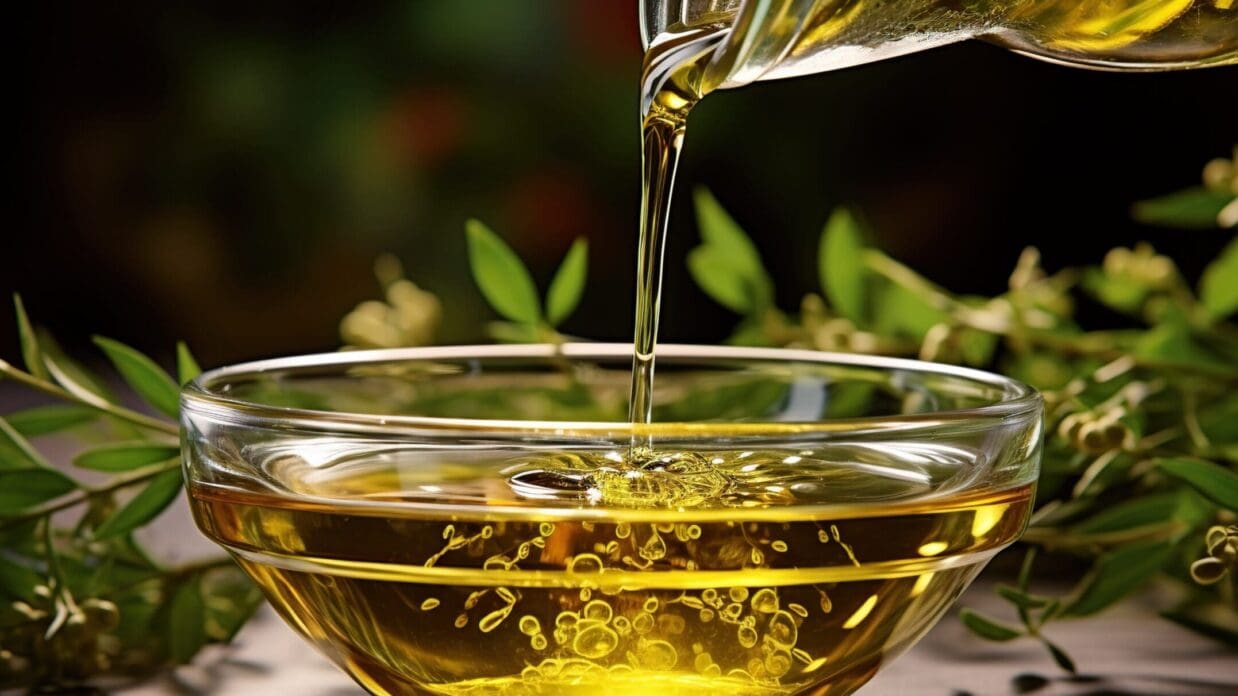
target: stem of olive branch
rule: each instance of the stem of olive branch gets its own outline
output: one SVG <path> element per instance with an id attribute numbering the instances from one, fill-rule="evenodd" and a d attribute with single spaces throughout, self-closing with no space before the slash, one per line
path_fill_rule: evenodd
<path id="1" fill-rule="evenodd" d="M 141 469 L 128 475 L 118 476 L 98 488 L 81 489 L 61 498 L 31 509 L 19 515 L 0 518 L 0 530 L 62 511 L 86 502 L 95 497 L 109 494 L 122 489 L 143 483 L 162 474 L 180 467 L 180 459 L 173 459 L 154 466 Z"/>
<path id="2" fill-rule="evenodd" d="M 38 378 L 13 366 L 4 360 L 0 360 L 0 374 L 21 384 L 59 399 L 80 404 L 137 426 L 173 435 L 179 435 L 179 429 L 176 424 L 112 404 L 100 401 L 99 402 L 83 399 L 55 384 Z"/>

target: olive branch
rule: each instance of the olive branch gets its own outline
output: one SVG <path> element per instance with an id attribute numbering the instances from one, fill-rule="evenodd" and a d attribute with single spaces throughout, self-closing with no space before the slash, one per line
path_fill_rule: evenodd
<path id="1" fill-rule="evenodd" d="M 64 353 L 49 333 L 34 330 L 20 297 L 14 297 L 24 370 L 0 359 L 0 377 L 49 398 L 53 402 L 0 416 L 0 625 L 0 683 L 33 686 L 88 681 L 102 674 L 146 675 L 162 667 L 188 662 L 209 642 L 228 642 L 258 606 L 260 596 L 228 558 L 218 558 L 170 568 L 154 560 L 134 537 L 134 532 L 157 518 L 183 490 L 177 422 L 180 386 L 201 372 L 187 346 L 179 344 L 177 382 L 147 356 L 117 341 L 96 337 L 96 344 L 149 412 L 124 407 L 104 382 Z M 48 462 L 32 443 L 42 437 L 72 435 L 86 445 L 71 461 L 82 476 L 73 476 Z"/>

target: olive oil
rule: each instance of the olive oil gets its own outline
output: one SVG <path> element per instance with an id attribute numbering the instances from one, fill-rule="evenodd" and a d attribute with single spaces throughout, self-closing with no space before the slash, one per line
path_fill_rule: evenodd
<path id="1" fill-rule="evenodd" d="M 200 483 L 190 488 L 199 527 L 234 554 L 287 621 L 375 694 L 848 694 L 928 629 L 990 558 L 1022 532 L 1030 509 L 1031 486 L 979 491 L 967 485 L 973 461 L 962 450 L 923 443 L 901 448 L 862 443 L 819 446 L 814 450 L 718 451 L 656 456 L 637 470 L 623 463 L 623 452 L 521 454 L 467 459 L 398 448 L 366 454 L 365 446 L 316 440 L 254 457 L 270 481 L 265 493 Z M 557 485 L 565 475 L 576 476 L 577 486 Z"/>

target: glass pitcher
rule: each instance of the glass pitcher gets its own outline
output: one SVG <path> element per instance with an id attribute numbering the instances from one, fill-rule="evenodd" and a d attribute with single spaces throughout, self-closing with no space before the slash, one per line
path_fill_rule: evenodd
<path id="1" fill-rule="evenodd" d="M 984 40 L 1044 60 L 1092 69 L 1146 71 L 1238 64 L 1238 0 L 641 0 L 641 29 L 645 47 L 693 34 L 713 53 L 705 59 L 699 85 L 702 94 L 716 88 L 740 86 L 758 80 L 797 76 L 854 66 L 973 38 Z"/>

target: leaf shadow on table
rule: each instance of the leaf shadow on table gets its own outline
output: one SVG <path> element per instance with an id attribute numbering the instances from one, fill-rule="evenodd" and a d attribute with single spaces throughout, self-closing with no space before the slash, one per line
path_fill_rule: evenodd
<path id="1" fill-rule="evenodd" d="M 1011 676 L 1003 693 L 1036 696 L 1233 696 L 1238 693 L 1238 670 L 1211 670 L 1204 668 L 1229 661 L 1233 648 L 1172 640 L 1128 641 L 1116 663 L 1112 654 L 1089 656 L 1085 641 L 1076 641 L 1082 674 L 1073 675 L 1047 668 L 1044 673 L 1027 670 L 1029 666 L 1048 663 L 1049 659 L 1040 646 L 1032 642 L 995 644 L 971 641 L 958 626 L 940 626 L 937 640 L 926 640 L 917 647 L 921 659 L 935 666 L 953 665 L 963 676 L 972 666 L 986 672 L 1004 664 Z M 962 678 L 952 696 L 978 696 Z M 1089 635 L 1087 639 L 1102 640 L 1104 635 Z M 1096 665 L 1096 669 L 1087 669 L 1089 662 Z"/>
<path id="2" fill-rule="evenodd" d="M 1068 693 L 1072 696 L 1229 696 L 1238 693 L 1238 681 L 1227 681 L 1202 678 L 1176 677 L 1148 674 L 1125 674 L 1109 676 L 1091 674 L 1079 675 L 1046 676 L 1034 673 L 1021 673 L 1011 678 L 1011 693 L 1021 695 L 1042 693 L 1046 695 Z M 952 696 L 973 696 L 969 691 L 956 691 Z M 1060 687 L 1064 687 L 1069 690 L 1065 692 Z"/>

